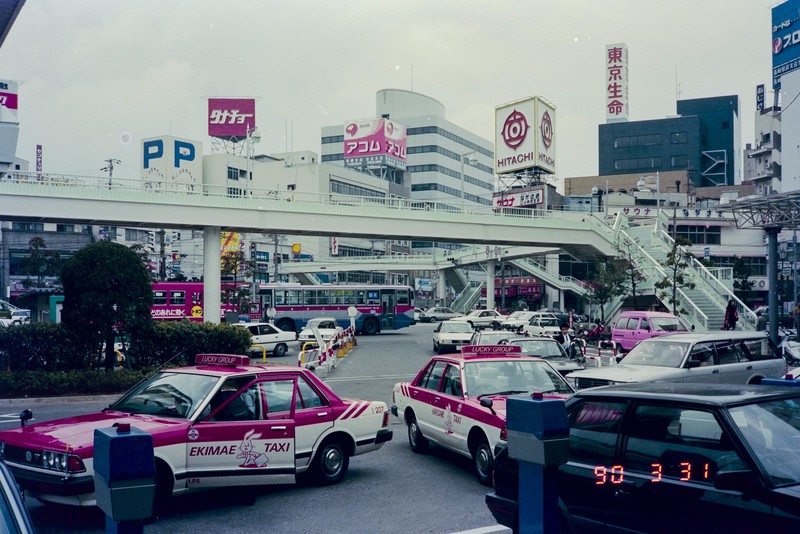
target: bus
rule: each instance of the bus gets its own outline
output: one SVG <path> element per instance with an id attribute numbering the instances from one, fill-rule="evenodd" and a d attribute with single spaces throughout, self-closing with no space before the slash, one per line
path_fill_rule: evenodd
<path id="1" fill-rule="evenodd" d="M 348 308 L 353 307 L 357 310 L 355 319 L 357 331 L 369 335 L 385 330 L 394 330 L 407 327 L 414 323 L 414 291 L 410 286 L 388 285 L 305 285 L 289 283 L 257 284 L 254 297 L 251 284 L 241 284 L 240 291 L 234 291 L 233 285 L 223 282 L 221 292 L 221 318 L 225 318 L 225 313 L 247 311 L 246 315 L 253 321 L 269 321 L 269 310 L 274 310 L 273 322 L 281 329 L 291 331 L 300 331 L 311 317 L 334 317 L 343 328 L 350 326 Z M 153 284 L 154 302 L 151 313 L 154 320 L 178 320 L 183 319 L 202 321 L 204 316 L 203 282 L 157 282 Z M 250 295 L 243 302 L 240 296 L 245 287 Z"/>

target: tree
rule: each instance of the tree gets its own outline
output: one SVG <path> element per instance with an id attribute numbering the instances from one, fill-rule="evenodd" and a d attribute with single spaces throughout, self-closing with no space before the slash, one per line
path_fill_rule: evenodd
<path id="1" fill-rule="evenodd" d="M 55 277 L 59 275 L 62 266 L 62 262 L 59 254 L 54 251 L 47 251 L 44 239 L 40 237 L 34 237 L 29 240 L 28 254 L 22 264 L 22 273 L 28 276 L 32 276 L 36 278 L 35 283 L 27 279 L 27 286 L 40 287 L 46 286 L 44 280 L 46 276 Z"/>
<path id="2" fill-rule="evenodd" d="M 677 296 L 678 289 L 694 289 L 695 283 L 690 281 L 685 271 L 689 266 L 689 261 L 694 257 L 685 247 L 691 245 L 691 241 L 684 237 L 679 236 L 674 239 L 673 245 L 662 265 L 668 273 L 662 280 L 655 283 L 654 286 L 659 291 L 659 297 L 662 301 L 666 300 L 668 304 L 672 306 L 674 315 L 678 316 L 689 312 L 681 306 Z"/>
<path id="3" fill-rule="evenodd" d="M 605 324 L 605 313 L 604 306 L 610 302 L 614 298 L 623 294 L 625 290 L 623 282 L 625 275 L 615 264 L 610 263 L 600 264 L 596 269 L 594 278 L 591 280 L 592 286 L 586 297 L 588 301 L 599 305 L 601 314 L 601 322 Z"/>
<path id="4" fill-rule="evenodd" d="M 753 290 L 755 282 L 749 279 L 753 274 L 753 270 L 749 262 L 740 257 L 735 257 L 732 267 L 734 280 L 733 285 L 735 291 L 740 299 L 744 300 L 749 292 Z"/>
<path id="5" fill-rule="evenodd" d="M 640 269 L 633 260 L 633 247 L 639 246 L 634 242 L 626 240 L 617 247 L 622 256 L 619 269 L 623 276 L 620 283 L 623 289 L 623 294 L 626 293 L 632 298 L 634 309 L 638 309 L 637 302 L 639 292 L 638 288 L 640 284 L 646 280 Z"/>
<path id="6" fill-rule="evenodd" d="M 97 242 L 84 247 L 65 263 L 61 278 L 64 294 L 62 321 L 81 340 L 91 347 L 99 347 L 101 343 L 105 343 L 104 367 L 108 370 L 113 369 L 115 357 L 114 344 L 116 335 L 136 334 L 149 327 L 151 320 L 150 311 L 153 301 L 152 287 L 149 273 L 137 254 L 127 247 L 113 242 Z"/>
<path id="7" fill-rule="evenodd" d="M 255 266 L 255 262 L 247 259 L 246 254 L 243 249 L 236 251 L 227 251 L 222 253 L 221 258 L 221 274 L 225 277 L 232 278 L 233 286 L 225 287 L 224 291 L 226 292 L 225 298 L 230 302 L 236 302 L 240 313 L 249 313 L 248 299 L 250 292 L 249 288 L 244 286 L 239 286 L 239 281 L 244 282 L 248 277 L 252 277 Z"/>

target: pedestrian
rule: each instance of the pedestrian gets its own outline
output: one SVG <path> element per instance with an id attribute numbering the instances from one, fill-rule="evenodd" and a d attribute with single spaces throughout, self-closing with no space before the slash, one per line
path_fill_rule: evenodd
<path id="1" fill-rule="evenodd" d="M 737 319 L 738 321 L 738 311 L 734 302 L 732 299 L 730 299 L 726 308 L 725 313 L 723 325 L 723 330 L 735 330 Z"/>
<path id="2" fill-rule="evenodd" d="M 798 304 L 795 308 L 792 314 L 794 326 L 796 332 L 800 331 L 800 304 Z"/>
<path id="3" fill-rule="evenodd" d="M 759 311 L 760 312 L 756 312 L 757 321 L 756 322 L 756 326 L 758 331 L 765 331 L 766 329 L 768 319 Z"/>

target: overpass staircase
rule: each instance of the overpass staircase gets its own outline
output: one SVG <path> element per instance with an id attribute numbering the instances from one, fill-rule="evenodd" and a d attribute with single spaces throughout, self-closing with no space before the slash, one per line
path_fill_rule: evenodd
<path id="1" fill-rule="evenodd" d="M 459 269 L 454 267 L 455 268 L 450 268 L 444 269 L 444 275 L 447 282 L 459 296 L 470 284 L 468 277 Z"/>
<path id="2" fill-rule="evenodd" d="M 473 282 L 468 285 L 458 296 L 451 305 L 451 309 L 457 312 L 466 314 L 473 308 L 475 304 L 480 298 L 482 290 L 485 286 L 484 282 L 477 283 Z"/>
<path id="3" fill-rule="evenodd" d="M 733 300 L 739 312 L 738 328 L 745 330 L 755 330 L 755 313 L 742 303 L 723 282 L 697 259 L 693 257 L 688 262 L 688 266 L 683 272 L 690 282 L 694 283 L 694 288 L 684 287 L 678 289 L 676 296 L 680 307 L 687 311 L 680 315 L 688 325 L 693 325 L 696 331 L 704 332 L 722 329 L 725 308 L 729 300 Z M 668 309 L 673 309 L 663 292 L 656 290 L 654 284 L 668 277 L 668 268 L 664 267 L 668 256 L 674 245 L 674 240 L 663 230 L 669 222 L 663 214 L 657 224 L 623 228 L 618 229 L 620 248 L 626 254 L 630 254 L 630 258 L 645 279 L 640 286 L 643 292 L 653 294 Z"/>
<path id="4" fill-rule="evenodd" d="M 586 295 L 590 290 L 590 285 L 586 282 L 576 279 L 570 276 L 565 276 L 554 273 L 547 270 L 545 265 L 530 258 L 521 258 L 508 261 L 521 270 L 529 273 L 533 276 L 545 283 L 562 291 L 571 291 L 582 297 Z"/>

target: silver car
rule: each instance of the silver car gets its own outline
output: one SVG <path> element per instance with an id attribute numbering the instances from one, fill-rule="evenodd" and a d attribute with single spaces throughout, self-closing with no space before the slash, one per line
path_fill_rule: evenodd
<path id="1" fill-rule="evenodd" d="M 432 307 L 419 313 L 419 322 L 428 322 L 435 323 L 438 321 L 445 321 L 463 315 L 445 307 Z"/>
<path id="2" fill-rule="evenodd" d="M 522 349 L 522 354 L 542 358 L 548 361 L 560 374 L 565 375 L 577 371 L 585 369 L 583 354 L 577 350 L 572 351 L 572 355 L 568 354 L 559 342 L 550 337 L 542 336 L 540 337 L 522 337 L 509 339 L 507 344 L 512 345 L 519 345 Z"/>
<path id="3" fill-rule="evenodd" d="M 775 351 L 765 332 L 750 332 L 723 331 L 712 333 L 686 333 L 670 334 L 640 342 L 616 365 L 588 369 L 571 373 L 566 379 L 575 387 L 583 388 L 625 383 L 656 381 L 749 384 L 758 382 L 762 378 L 777 378 L 785 376 L 788 369 L 787 361 Z"/>

